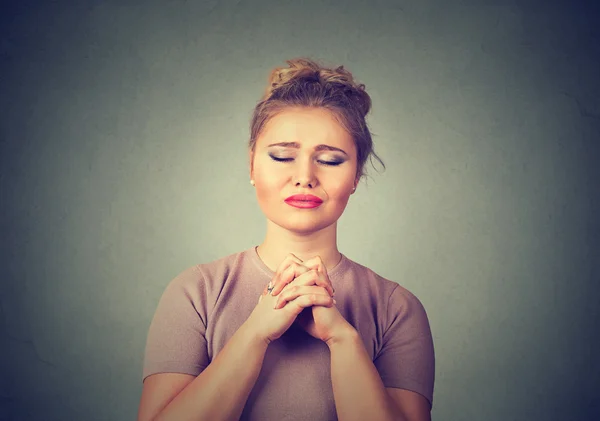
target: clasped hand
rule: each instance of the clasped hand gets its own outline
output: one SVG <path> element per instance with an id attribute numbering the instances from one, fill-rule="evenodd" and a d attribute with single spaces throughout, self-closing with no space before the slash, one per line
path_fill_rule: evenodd
<path id="1" fill-rule="evenodd" d="M 354 328 L 345 319 L 338 310 L 333 299 L 334 290 L 322 260 L 318 256 L 306 261 L 302 260 L 290 253 L 278 268 L 270 284 L 273 288 L 269 295 L 266 287 L 259 299 L 259 303 L 253 313 L 262 320 L 265 339 L 268 343 L 280 337 L 294 322 L 310 335 L 327 343 L 348 333 Z"/>

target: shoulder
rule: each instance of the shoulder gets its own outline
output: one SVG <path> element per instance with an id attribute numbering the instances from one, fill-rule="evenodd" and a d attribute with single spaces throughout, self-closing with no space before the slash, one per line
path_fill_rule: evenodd
<path id="1" fill-rule="evenodd" d="M 387 293 L 387 297 L 396 301 L 401 300 L 415 302 L 420 302 L 416 295 L 404 286 L 398 281 L 392 280 L 381 275 L 379 273 L 372 269 L 355 261 L 348 259 L 350 267 L 350 271 L 363 282 L 369 285 L 370 288 L 382 289 Z"/>
<path id="2" fill-rule="evenodd" d="M 223 281 L 233 269 L 237 267 L 244 252 L 237 252 L 212 260 L 187 267 L 170 280 L 165 289 L 166 294 L 178 293 L 184 295 L 193 301 L 203 296 L 211 295 L 211 291 L 220 290 L 222 286 Z"/>
<path id="3" fill-rule="evenodd" d="M 344 276 L 351 278 L 356 281 L 356 286 L 364 287 L 368 288 L 371 293 L 380 293 L 388 296 L 398 285 L 398 284 L 382 276 L 372 269 L 366 266 L 348 258 L 346 258 L 348 267 L 348 270 L 344 271 Z"/>
<path id="4" fill-rule="evenodd" d="M 242 259 L 245 253 L 244 251 L 240 251 L 203 263 L 197 264 L 195 267 L 197 271 L 203 275 L 204 279 L 208 282 L 214 279 L 221 279 L 226 278 L 229 273 L 241 264 Z"/>
<path id="5" fill-rule="evenodd" d="M 388 311 L 388 314 L 409 313 L 413 314 L 425 312 L 424 306 L 418 297 L 406 287 L 399 282 L 392 280 L 381 275 L 374 270 L 368 267 L 349 259 L 352 271 L 360 277 L 360 281 L 366 283 L 371 291 L 378 294 L 384 301 Z"/>

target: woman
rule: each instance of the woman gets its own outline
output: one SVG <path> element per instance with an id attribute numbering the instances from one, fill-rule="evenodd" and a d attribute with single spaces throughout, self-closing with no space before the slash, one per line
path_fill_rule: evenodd
<path id="1" fill-rule="evenodd" d="M 419 300 L 406 289 L 340 254 L 336 245 L 337 222 L 361 179 L 365 162 L 374 152 L 365 119 L 371 105 L 370 97 L 342 66 L 332 70 L 308 59 L 288 60 L 289 67 L 273 69 L 267 91 L 253 113 L 249 146 L 250 180 L 256 191 L 258 202 L 267 219 L 267 231 L 262 244 L 218 260 L 189 268 L 170 282 L 161 298 L 149 330 L 144 364 L 143 385 L 138 420 L 367 420 L 429 420 L 434 384 L 434 348 L 427 315 Z"/>

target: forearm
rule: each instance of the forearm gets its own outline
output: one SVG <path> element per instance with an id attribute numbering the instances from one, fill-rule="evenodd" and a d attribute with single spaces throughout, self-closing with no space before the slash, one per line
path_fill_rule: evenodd
<path id="1" fill-rule="evenodd" d="M 266 342 L 252 334 L 244 324 L 237 331 L 203 372 L 198 376 L 180 393 L 171 402 L 153 421 L 232 420 L 239 420 L 250 392 L 255 384 L 263 364 L 264 356 L 268 346 Z"/>
<path id="2" fill-rule="evenodd" d="M 381 421 L 405 421 L 401 417 L 388 394 L 376 368 L 370 358 L 359 335 L 355 331 L 344 338 L 329 344 L 331 360 L 331 378 L 337 414 L 340 421 L 368 420 Z"/>

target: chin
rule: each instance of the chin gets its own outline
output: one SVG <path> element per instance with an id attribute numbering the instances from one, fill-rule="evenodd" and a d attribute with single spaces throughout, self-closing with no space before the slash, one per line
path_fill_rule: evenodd
<path id="1" fill-rule="evenodd" d="M 269 218 L 271 222 L 288 231 L 298 234 L 307 235 L 327 228 L 333 225 L 337 222 L 337 218 L 329 218 L 325 219 L 321 218 L 312 220 L 300 220 L 301 218 L 296 219 L 288 218 Z"/>

